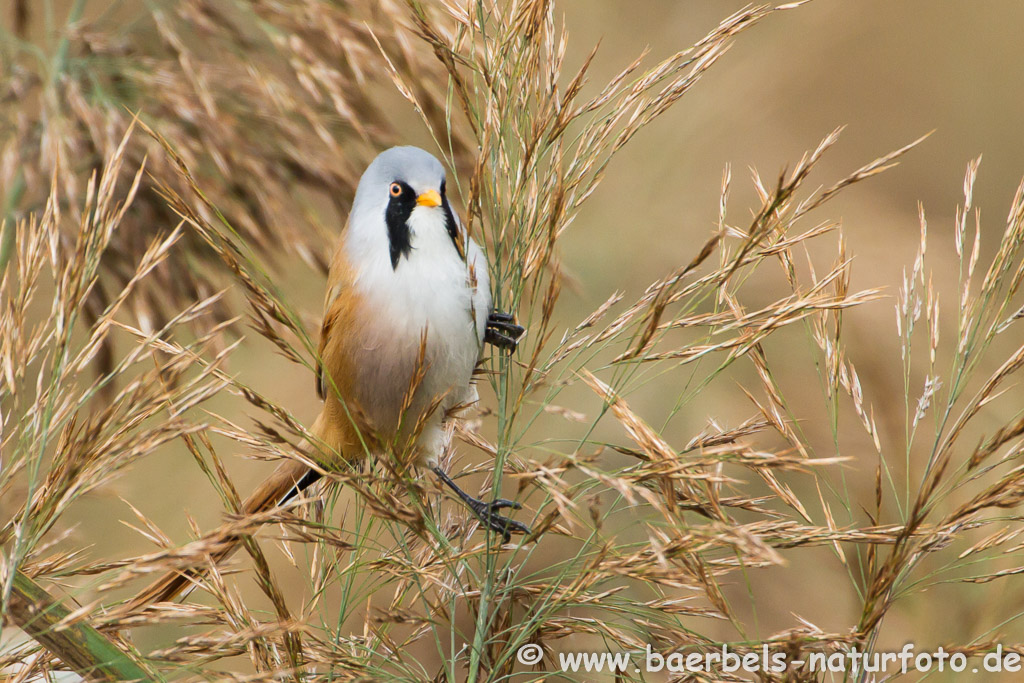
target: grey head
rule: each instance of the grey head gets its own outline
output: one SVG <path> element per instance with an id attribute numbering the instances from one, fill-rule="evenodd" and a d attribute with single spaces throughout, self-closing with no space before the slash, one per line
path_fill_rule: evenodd
<path id="1" fill-rule="evenodd" d="M 401 258 L 409 255 L 413 247 L 408 221 L 414 210 L 436 211 L 437 218 L 452 239 L 453 245 L 457 244 L 458 223 L 447 200 L 444 167 L 434 156 L 422 149 L 411 146 L 400 146 L 388 149 L 377 156 L 363 174 L 358 185 L 349 221 L 348 240 L 351 249 L 380 256 L 385 248 L 393 270 L 397 269 Z"/>
<path id="2" fill-rule="evenodd" d="M 394 181 L 404 181 L 415 189 L 418 194 L 431 189 L 438 192 L 445 179 L 445 170 L 441 163 L 430 153 L 420 148 L 412 146 L 395 146 L 379 154 L 367 168 L 361 178 L 357 189 L 356 198 L 357 203 L 365 196 L 370 197 L 374 196 L 379 199 L 382 195 L 387 196 L 389 184 Z"/>

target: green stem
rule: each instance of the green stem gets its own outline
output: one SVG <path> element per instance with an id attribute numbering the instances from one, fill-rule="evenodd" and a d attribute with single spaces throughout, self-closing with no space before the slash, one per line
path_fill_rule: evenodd
<path id="1" fill-rule="evenodd" d="M 4 199 L 3 213 L 0 217 L 0 276 L 1 278 L 14 250 L 16 241 L 16 220 L 15 212 L 25 191 L 24 173 L 19 169 L 15 175 L 11 188 Z"/>
<path id="2" fill-rule="evenodd" d="M 70 44 L 70 31 L 74 25 L 80 21 L 84 13 L 85 4 L 85 0 L 76 0 L 69 12 L 65 26 L 65 30 L 57 47 L 50 76 L 50 81 L 51 85 L 56 83 L 60 76 L 65 72 L 67 64 L 67 60 Z"/>
<path id="3" fill-rule="evenodd" d="M 140 666 L 135 660 L 87 622 L 79 621 L 66 625 L 61 624 L 71 612 L 52 598 L 45 590 L 19 570 L 13 578 L 13 587 L 5 616 L 69 667 L 89 681 L 146 681 L 159 680 L 156 676 Z"/>

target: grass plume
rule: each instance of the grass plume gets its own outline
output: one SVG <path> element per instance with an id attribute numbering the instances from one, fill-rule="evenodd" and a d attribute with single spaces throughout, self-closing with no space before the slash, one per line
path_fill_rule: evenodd
<path id="1" fill-rule="evenodd" d="M 807 3 L 761 4 L 728 16 L 695 44 L 657 61 L 642 53 L 603 82 L 592 74 L 593 53 L 575 71 L 565 67 L 570 35 L 552 1 L 218 3 L 192 0 L 140 9 L 131 30 L 113 30 L 113 16 L 71 17 L 45 70 L 16 66 L 32 51 L 23 26 L 35 16 L 27 3 L 4 43 L 7 90 L 35 102 L 34 117 L 0 105 L 6 220 L 0 235 L 0 395 L 3 465 L 0 469 L 0 561 L 5 629 L 21 628 L 34 639 L 0 644 L 0 670 L 30 681 L 100 661 L 102 645 L 78 662 L 52 636 L 79 627 L 145 663 L 147 677 L 229 680 L 555 680 L 558 651 L 717 649 L 759 653 L 764 645 L 798 659 L 807 653 L 881 649 L 887 617 L 925 588 L 985 586 L 1018 576 L 1024 418 L 999 419 L 1024 359 L 1015 337 L 1024 269 L 1024 185 L 1014 198 L 998 244 L 986 244 L 972 202 L 980 162 L 969 164 L 950 243 L 936 245 L 922 206 L 919 249 L 894 300 L 904 396 L 881 396 L 863 377 L 847 344 L 850 310 L 888 305 L 881 288 L 853 286 L 853 259 L 829 201 L 896 164 L 919 140 L 876 158 L 828 185 L 819 166 L 842 136 L 837 128 L 775 178 L 751 172 L 752 201 L 742 219 L 731 203 L 732 170 L 723 171 L 716 223 L 670 270 L 652 274 L 638 292 L 612 281 L 597 308 L 570 320 L 561 299 L 572 280 L 562 246 L 622 148 L 705 78 L 745 31 Z M 478 529 L 477 519 L 440 503 L 443 495 L 393 443 L 379 460 L 339 466 L 314 460 L 300 445 L 311 436 L 292 406 L 229 365 L 241 354 L 267 345 L 313 390 L 315 316 L 280 283 L 280 265 L 323 271 L 326 245 L 344 221 L 358 172 L 376 149 L 401 139 L 387 113 L 396 100 L 421 120 L 447 165 L 470 232 L 487 250 L 497 307 L 514 311 L 530 332 L 515 356 L 489 355 L 478 370 L 482 403 L 449 424 L 453 439 L 443 457 L 467 490 L 517 499 L 534 533 L 507 543 Z M 188 518 L 189 538 L 159 528 L 142 500 L 125 500 L 132 526 L 153 548 L 97 558 L 73 532 L 77 509 L 141 461 L 174 453 L 203 477 L 203 493 L 223 502 L 223 519 L 210 529 Z M 845 629 L 827 631 L 796 615 L 785 630 L 764 634 L 742 602 L 770 574 L 824 559 L 844 567 L 858 615 Z M 256 515 L 240 514 L 248 491 L 237 482 L 237 454 L 322 469 L 327 483 L 318 493 Z M 830 442 L 815 438 L 796 406 L 785 352 L 797 343 L 818 375 Z M 68 598 L 59 621 L 34 631 L 14 599 L 22 576 Z M 747 417 L 687 426 L 709 387 L 729 382 Z M 190 594 L 180 602 L 131 600 L 151 578 L 170 571 L 189 576 Z M 956 650 L 975 656 L 993 649 L 998 625 Z M 930 268 L 941 248 L 956 256 L 956 278 Z M 515 655 L 527 643 L 542 647 L 543 660 L 527 667 Z M 875 422 L 882 410 L 903 429 L 895 439 Z M 239 537 L 243 559 L 217 562 Z M 864 470 L 874 475 L 867 490 L 847 480 Z M 814 680 L 799 670 L 764 680 Z M 939 300 L 958 302 L 952 322 Z"/>

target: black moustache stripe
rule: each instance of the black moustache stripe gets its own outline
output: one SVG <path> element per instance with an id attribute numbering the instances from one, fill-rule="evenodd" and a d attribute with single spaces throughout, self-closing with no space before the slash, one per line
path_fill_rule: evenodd
<path id="1" fill-rule="evenodd" d="M 385 214 L 385 219 L 387 227 L 390 247 L 390 256 L 393 269 L 396 269 L 399 261 L 403 256 L 408 257 L 412 249 L 410 229 L 408 225 L 408 220 L 416 206 L 416 195 L 412 188 L 407 184 L 401 181 L 395 181 L 402 187 L 402 192 L 397 196 L 391 195 Z M 460 237 L 455 217 L 444 191 L 444 187 L 442 183 L 442 206 L 445 222 L 445 228 L 457 253 L 462 257 L 463 253 L 460 247 Z"/>
<path id="2" fill-rule="evenodd" d="M 447 199 L 446 195 L 442 194 L 442 205 L 445 217 L 445 226 L 452 243 L 460 257 L 464 256 L 460 244 L 460 237 L 458 233 L 458 227 L 453 212 Z"/>
<path id="3" fill-rule="evenodd" d="M 403 190 L 399 196 L 392 195 L 386 209 L 385 216 L 390 246 L 390 257 L 393 269 L 397 268 L 399 260 L 402 256 L 408 257 L 412 248 L 410 230 L 408 226 L 408 220 L 413 210 L 416 206 L 416 195 L 412 188 L 404 182 L 397 181 Z"/>

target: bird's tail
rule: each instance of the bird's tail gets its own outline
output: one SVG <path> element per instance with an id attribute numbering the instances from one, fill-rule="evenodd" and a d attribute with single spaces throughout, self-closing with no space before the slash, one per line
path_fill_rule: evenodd
<path id="1" fill-rule="evenodd" d="M 312 469 L 308 469 L 305 473 L 294 485 L 277 503 L 278 506 L 283 505 L 291 500 L 321 479 L 323 475 L 319 471 Z"/>
<path id="2" fill-rule="evenodd" d="M 243 502 L 241 513 L 245 515 L 252 515 L 264 512 L 290 499 L 318 479 L 319 475 L 298 460 L 286 460 Z M 194 567 L 169 571 L 127 603 L 116 610 L 119 616 L 125 617 L 138 612 L 153 603 L 171 601 L 187 588 L 195 584 L 206 570 Z M 242 536 L 231 536 L 222 540 L 218 549 L 210 555 L 211 563 L 217 564 L 228 558 L 236 551 L 242 540 Z"/>

